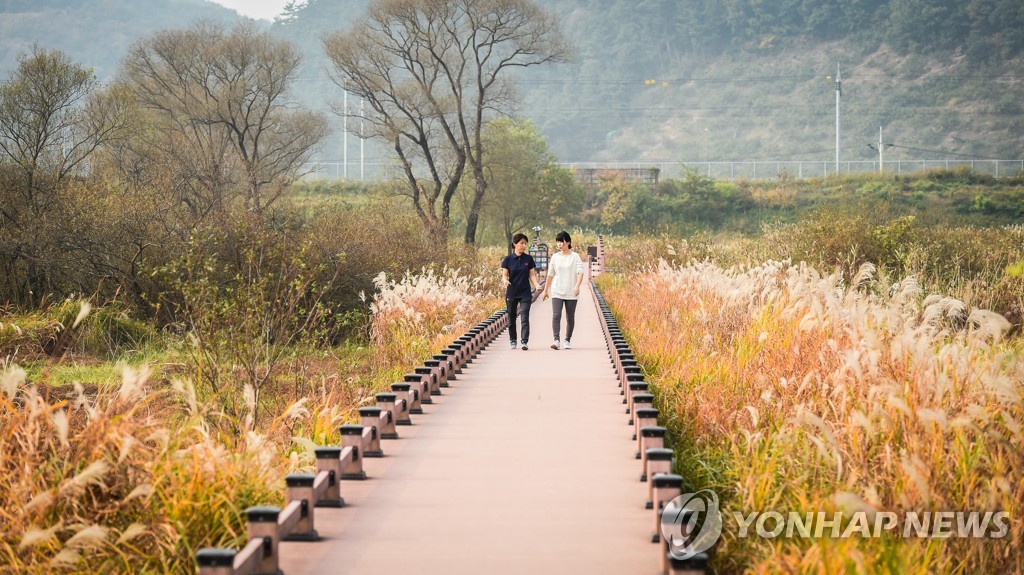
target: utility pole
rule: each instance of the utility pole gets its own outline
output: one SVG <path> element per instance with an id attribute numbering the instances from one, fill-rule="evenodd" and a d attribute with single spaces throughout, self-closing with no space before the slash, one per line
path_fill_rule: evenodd
<path id="1" fill-rule="evenodd" d="M 879 130 L 879 139 L 878 143 L 879 161 L 879 172 L 880 174 L 884 172 L 883 165 L 884 167 L 883 158 L 883 154 L 884 146 L 882 134 L 882 128 L 880 125 Z"/>
<path id="2" fill-rule="evenodd" d="M 343 176 L 346 181 L 348 178 L 348 118 L 349 114 L 348 103 L 348 93 L 346 88 L 343 92 L 344 95 L 343 102 Z"/>
<path id="3" fill-rule="evenodd" d="M 837 74 L 835 78 L 835 93 L 836 101 L 835 106 L 836 142 L 835 165 L 836 174 L 838 175 L 840 170 L 841 154 L 841 122 L 840 117 L 841 87 L 842 83 L 839 65 L 837 63 Z"/>
<path id="4" fill-rule="evenodd" d="M 885 147 L 892 147 L 894 144 L 884 144 L 882 136 L 882 128 L 880 125 L 879 130 L 879 139 L 877 145 L 877 149 L 875 144 L 868 144 L 868 147 L 874 150 L 877 150 L 879 154 L 879 172 L 880 174 L 884 172 L 883 153 Z"/>
<path id="5" fill-rule="evenodd" d="M 364 181 L 364 146 L 365 142 L 364 133 L 364 100 L 360 98 L 359 112 L 360 118 L 359 132 L 360 142 L 360 181 Z"/>

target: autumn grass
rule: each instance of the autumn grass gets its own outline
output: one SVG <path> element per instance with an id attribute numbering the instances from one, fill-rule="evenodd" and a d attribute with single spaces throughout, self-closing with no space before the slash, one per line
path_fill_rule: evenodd
<path id="1" fill-rule="evenodd" d="M 467 256 L 461 269 L 426 270 L 396 278 L 379 277 L 376 292 L 367 297 L 372 309 L 368 343 L 356 339 L 329 349 L 296 349 L 288 357 L 270 395 L 263 398 L 262 412 L 273 414 L 254 426 L 254 398 L 241 397 L 242 413 L 231 417 L 187 377 L 187 371 L 171 367 L 154 374 L 149 367 L 101 363 L 75 368 L 98 380 L 84 386 L 71 371 L 69 356 L 29 373 L 11 360 L 34 345 L 34 361 L 47 364 L 38 334 L 47 341 L 88 320 L 90 308 L 77 303 L 71 318 L 58 321 L 60 328 L 41 316 L 36 324 L 7 313 L 3 325 L 19 325 L 7 342 L 20 338 L 0 362 L 0 567 L 1 573 L 192 573 L 196 550 L 209 546 L 241 547 L 246 539 L 243 510 L 254 504 L 283 504 L 283 477 L 288 473 L 315 469 L 315 447 L 339 443 L 338 427 L 355 420 L 358 406 L 373 402 L 372 396 L 498 308 L 496 256 L 486 253 L 479 258 Z M 58 375 L 66 390 L 52 394 Z"/>
<path id="2" fill-rule="evenodd" d="M 454 341 L 476 323 L 501 308 L 503 302 L 499 297 L 497 266 L 488 266 L 488 262 L 501 260 L 495 253 L 483 258 L 480 267 L 467 273 L 446 268 L 436 272 L 426 269 L 417 274 L 408 273 L 398 279 L 389 279 L 381 273 L 375 280 L 377 295 L 371 305 L 370 345 L 374 351 L 373 363 L 381 375 L 401 382 L 403 374 Z"/>
<path id="3" fill-rule="evenodd" d="M 1019 551 L 1024 544 L 1024 450 L 1019 449 L 1024 439 L 1024 341 L 1005 339 L 1011 324 L 1004 318 L 950 296 L 926 292 L 913 276 L 894 282 L 878 278 L 872 265 L 863 265 L 852 278 L 783 260 L 725 267 L 709 260 L 672 265 L 664 262 L 624 276 L 607 275 L 602 280 L 604 291 L 650 378 L 666 425 L 671 429 L 678 462 L 689 489 L 711 488 L 722 497 L 724 512 L 845 510 L 928 511 L 946 510 L 1007 511 L 1013 522 L 1003 539 L 795 538 L 739 538 L 736 521 L 726 520 L 723 536 L 714 549 L 714 566 L 718 573 L 1019 573 L 1024 567 Z"/>

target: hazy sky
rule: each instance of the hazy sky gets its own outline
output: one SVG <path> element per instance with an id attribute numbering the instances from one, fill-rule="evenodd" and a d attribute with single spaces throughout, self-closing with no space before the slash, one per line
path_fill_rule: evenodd
<path id="1" fill-rule="evenodd" d="M 256 19 L 273 20 L 275 16 L 279 15 L 289 0 L 211 0 L 236 11 L 246 16 Z"/>

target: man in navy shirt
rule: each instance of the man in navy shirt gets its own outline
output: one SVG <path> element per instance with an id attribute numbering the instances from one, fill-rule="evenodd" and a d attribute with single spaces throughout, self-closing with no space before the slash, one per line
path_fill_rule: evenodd
<path id="1" fill-rule="evenodd" d="M 506 303 L 509 322 L 510 348 L 514 350 L 517 346 L 516 316 L 518 312 L 521 325 L 521 339 L 517 339 L 523 350 L 528 350 L 529 328 L 529 312 L 532 299 L 532 286 L 539 287 L 539 281 L 535 270 L 536 266 L 534 259 L 526 252 L 529 240 L 525 234 L 519 233 L 513 236 L 513 253 L 506 256 L 501 263 L 502 272 L 506 287 Z"/>

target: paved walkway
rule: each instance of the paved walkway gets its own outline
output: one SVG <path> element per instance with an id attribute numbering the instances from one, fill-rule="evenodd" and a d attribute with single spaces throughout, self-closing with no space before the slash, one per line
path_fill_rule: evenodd
<path id="1" fill-rule="evenodd" d="M 591 292 L 587 285 L 578 305 L 574 350 L 551 351 L 550 302 L 535 302 L 531 314 L 531 350 L 509 350 L 507 332 L 493 341 L 431 405 L 423 405 L 424 415 L 413 415 L 413 426 L 399 427 L 400 439 L 382 442 L 385 458 L 364 461 L 369 480 L 342 482 L 345 509 L 316 509 L 316 527 L 323 540 L 316 543 L 281 543 L 281 570 L 286 574 L 530 574 L 652 574 L 658 572 L 658 547 L 650 542 L 653 519 L 643 505 L 646 495 L 625 410 L 605 348 Z"/>

